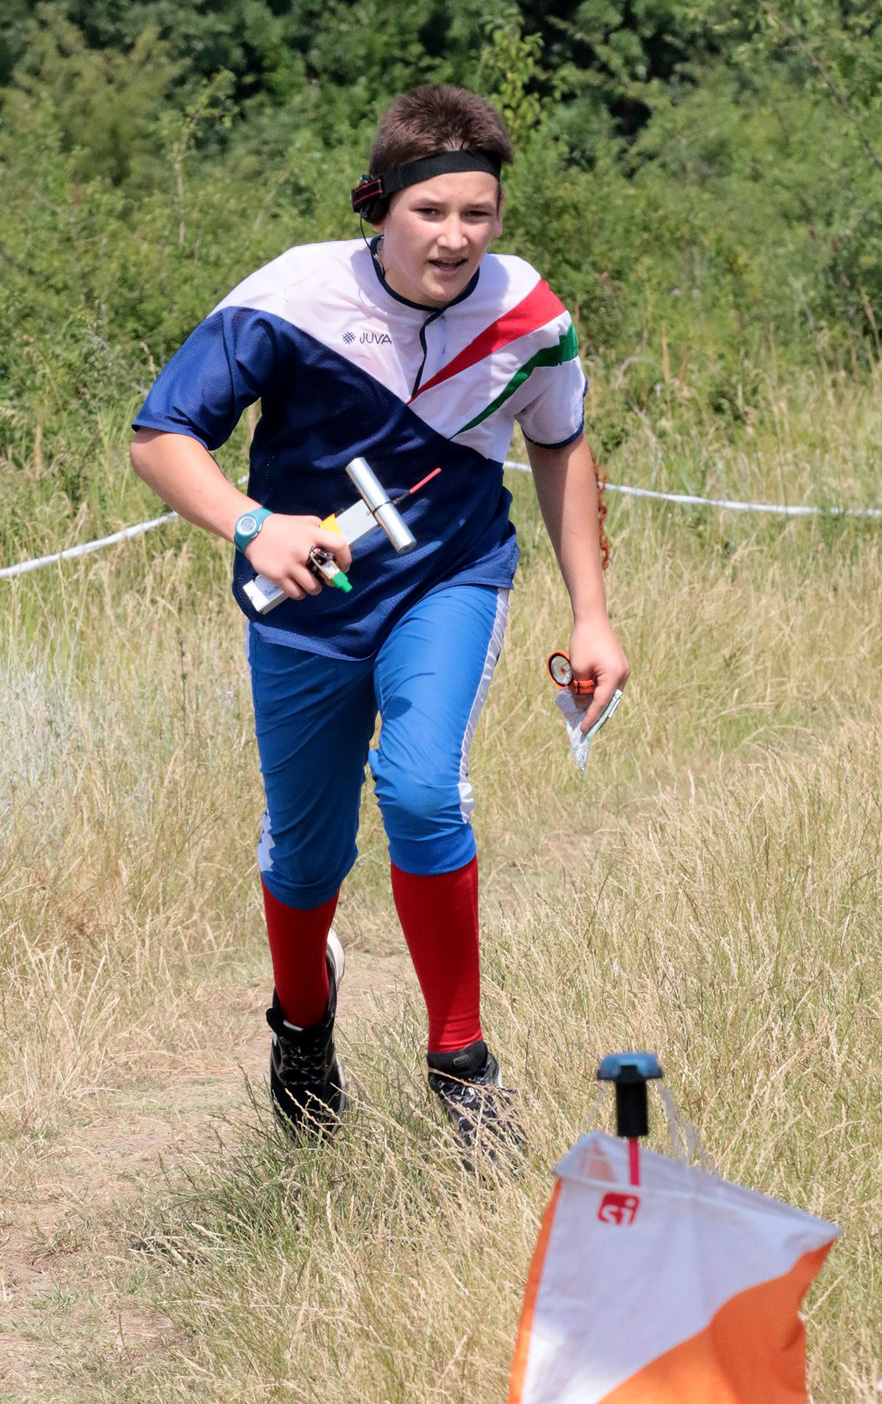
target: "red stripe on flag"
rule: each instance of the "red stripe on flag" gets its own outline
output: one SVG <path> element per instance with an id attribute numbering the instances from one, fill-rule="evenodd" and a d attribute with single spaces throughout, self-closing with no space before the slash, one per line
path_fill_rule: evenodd
<path id="1" fill-rule="evenodd" d="M 523 300 L 487 327 L 446 366 L 419 388 L 410 403 L 421 394 L 475 364 L 510 342 L 544 325 L 564 311 L 563 305 L 545 282 L 541 279 Z"/>

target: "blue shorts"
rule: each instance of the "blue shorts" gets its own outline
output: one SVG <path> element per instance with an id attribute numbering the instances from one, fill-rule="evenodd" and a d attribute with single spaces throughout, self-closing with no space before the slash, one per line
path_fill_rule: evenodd
<path id="1" fill-rule="evenodd" d="M 305 910 L 320 905 L 336 893 L 357 857 L 356 838 L 365 763 L 369 761 L 393 863 L 408 873 L 423 875 L 452 871 L 467 864 L 476 852 L 470 817 L 473 801 L 467 766 L 471 741 L 501 647 L 508 611 L 509 590 L 489 586 L 452 585 L 425 596 L 396 623 L 375 657 L 364 660 L 336 659 L 268 641 L 249 625 L 247 639 L 258 747 L 266 794 L 266 809 L 258 851 L 261 874 L 272 894 L 285 904 Z M 378 712 L 382 723 L 377 748 L 368 751 Z"/>

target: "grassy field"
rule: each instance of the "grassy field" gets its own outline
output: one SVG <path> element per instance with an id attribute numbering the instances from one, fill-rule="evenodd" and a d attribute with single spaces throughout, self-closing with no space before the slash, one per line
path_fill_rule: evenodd
<path id="1" fill-rule="evenodd" d="M 543 667 L 549 649 L 565 643 L 567 612 L 525 475 L 511 475 L 523 554 L 509 637 L 472 754 L 482 868 L 486 1032 L 522 1102 L 532 1152 L 517 1182 L 479 1185 L 463 1173 L 427 1099 L 422 1076 L 424 1018 L 388 893 L 384 839 L 372 798 L 366 796 L 359 863 L 347 883 L 336 924 L 350 957 L 340 1045 L 357 1088 L 353 1113 L 337 1143 L 322 1153 L 292 1152 L 270 1122 L 264 1089 L 268 972 L 253 856 L 261 801 L 238 614 L 227 593 L 228 550 L 180 523 L 91 559 L 3 584 L 0 834 L 0 1112 L 0 1400 L 14 1402 L 437 1404 L 504 1400 L 525 1275 L 555 1161 L 592 1115 L 597 1057 L 625 1046 L 657 1049 L 675 1100 L 721 1173 L 836 1221 L 845 1232 L 806 1303 L 814 1404 L 873 1400 L 882 1370 L 882 1190 L 877 1073 L 882 994 L 878 915 L 882 901 L 882 624 L 882 524 L 775 520 L 610 498 L 610 609 L 634 667 L 625 703 L 593 749 L 584 778 L 574 769 Z M 762 500 L 868 505 L 878 500 L 879 377 L 851 380 L 821 368 L 788 383 L 769 367 L 730 416 L 711 411 L 664 357 L 655 418 L 626 417 L 622 370 L 598 374 L 591 408 L 602 424 L 625 427 L 605 463 L 612 481 Z M 79 527 L 111 528 L 159 511 L 127 474 L 122 437 L 114 430 L 94 471 L 102 510 Z M 18 465 L 7 518 L 26 524 L 44 464 Z M 47 512 L 17 554 L 57 547 Z M 664 1118 L 655 1100 L 653 1144 L 665 1148 Z"/>

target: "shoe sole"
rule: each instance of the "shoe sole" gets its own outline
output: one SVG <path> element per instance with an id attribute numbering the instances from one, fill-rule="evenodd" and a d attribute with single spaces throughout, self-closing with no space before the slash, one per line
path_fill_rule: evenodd
<path id="1" fill-rule="evenodd" d="M 331 968 L 338 993 L 345 971 L 345 953 L 343 947 L 332 926 L 328 933 L 326 957 Z M 335 1046 L 335 1050 L 338 1072 L 338 1078 L 337 1085 L 341 1099 L 340 1106 L 338 1110 L 338 1117 L 342 1117 L 348 1104 L 347 1085 L 343 1065 Z"/>
<path id="2" fill-rule="evenodd" d="M 328 932 L 326 957 L 332 968 L 335 981 L 338 990 L 344 976 L 345 966 L 345 953 L 342 945 L 332 927 Z"/>

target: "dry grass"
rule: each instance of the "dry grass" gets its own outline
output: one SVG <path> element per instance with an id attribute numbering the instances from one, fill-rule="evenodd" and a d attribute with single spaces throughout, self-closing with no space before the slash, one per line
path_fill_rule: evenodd
<path id="1" fill-rule="evenodd" d="M 226 551 L 182 528 L 9 588 L 2 628 L 5 686 L 0 866 L 2 1229 L 8 1240 L 0 1284 L 0 1396 L 2 1401 L 327 1401 L 332 1404 L 443 1404 L 503 1398 L 527 1262 L 554 1161 L 589 1116 L 597 1056 L 625 1045 L 657 1048 L 675 1098 L 722 1172 L 830 1218 L 846 1230 L 808 1303 L 815 1404 L 871 1400 L 882 1369 L 878 1246 L 882 1215 L 877 1149 L 882 1129 L 874 1078 L 882 1005 L 877 919 L 880 902 L 881 631 L 882 535 L 878 527 L 762 523 L 614 501 L 612 610 L 635 667 L 625 706 L 594 748 L 584 780 L 573 767 L 543 671 L 548 650 L 565 642 L 566 612 L 524 479 L 513 479 L 525 555 L 510 634 L 474 753 L 485 923 L 486 1026 L 511 1082 L 520 1088 L 533 1151 L 519 1182 L 478 1185 L 463 1175 L 424 1095 L 421 1068 L 424 1017 L 406 974 L 387 886 L 384 841 L 373 801 L 366 799 L 360 855 L 339 911 L 358 995 L 342 1022 L 342 1045 L 359 1088 L 353 1118 L 327 1153 L 292 1153 L 268 1120 L 262 1087 L 266 1042 L 259 1026 L 268 973 L 253 868 L 259 790 L 238 618 L 226 595 Z M 880 417 L 868 385 L 848 391 L 821 372 L 811 382 L 769 389 L 767 412 L 732 439 L 712 444 L 696 406 L 680 407 L 669 436 L 687 477 L 718 455 L 716 489 L 760 495 L 849 492 L 869 503 Z M 642 427 L 610 476 L 649 481 L 652 446 Z"/>

